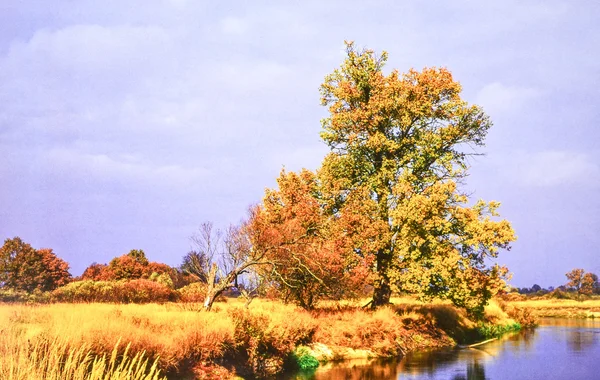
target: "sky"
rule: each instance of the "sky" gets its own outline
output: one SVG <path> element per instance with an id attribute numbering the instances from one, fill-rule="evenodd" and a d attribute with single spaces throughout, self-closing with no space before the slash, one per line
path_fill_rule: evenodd
<path id="1" fill-rule="evenodd" d="M 565 272 L 577 267 L 600 274 L 600 109 L 597 105 L 600 85 L 600 2 L 588 1 L 571 2 L 547 0 L 487 2 L 462 0 L 449 2 L 395 1 L 209 2 L 178 0 L 33 1 L 1 0 L 0 9 L 0 240 L 17 236 L 37 248 L 48 247 L 71 265 L 71 272 L 78 276 L 91 262 L 105 262 L 132 249 L 143 249 L 150 260 L 178 265 L 191 246 L 190 237 L 205 220 L 223 228 L 244 218 L 249 206 L 260 202 L 266 187 L 273 187 L 280 170 L 316 169 L 329 148 L 320 140 L 320 120 L 328 115 L 319 100 L 319 84 L 344 60 L 344 40 L 354 40 L 358 46 L 390 53 L 387 68 L 405 72 L 411 68 L 446 67 L 462 85 L 464 100 L 482 106 L 494 123 L 479 157 L 473 159 L 465 188 L 476 199 L 501 201 L 500 214 L 511 222 L 518 236 L 510 251 L 501 252 L 497 261 L 511 268 L 513 286 L 556 286 L 566 283 Z"/>

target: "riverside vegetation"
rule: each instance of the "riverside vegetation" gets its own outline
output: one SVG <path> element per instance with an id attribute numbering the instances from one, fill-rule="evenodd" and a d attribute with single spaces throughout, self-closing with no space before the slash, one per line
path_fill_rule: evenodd
<path id="1" fill-rule="evenodd" d="M 325 361 L 358 358 L 399 356 L 411 351 L 462 344 L 495 336 L 501 331 L 513 329 L 520 323 L 530 324 L 518 310 L 504 303 L 493 301 L 486 307 L 484 319 L 478 323 L 469 318 L 465 312 L 446 302 L 424 303 L 408 297 L 393 300 L 395 304 L 373 311 L 364 309 L 355 302 L 328 302 L 311 311 L 277 301 L 258 299 L 245 309 L 243 301 L 235 299 L 217 303 L 212 312 L 204 312 L 202 304 L 180 303 L 129 305 L 89 303 L 79 304 L 48 304 L 44 305 L 0 304 L 0 321 L 2 340 L 0 347 L 0 379 L 124 379 L 205 378 L 229 378 L 235 375 L 262 377 L 279 372 L 284 368 L 311 367 Z"/>

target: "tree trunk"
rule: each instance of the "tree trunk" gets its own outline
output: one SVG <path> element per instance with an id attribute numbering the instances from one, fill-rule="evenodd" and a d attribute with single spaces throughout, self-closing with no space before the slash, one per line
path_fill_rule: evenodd
<path id="1" fill-rule="evenodd" d="M 380 251 L 377 255 L 377 270 L 379 277 L 374 284 L 373 298 L 371 304 L 372 309 L 389 304 L 391 296 L 391 290 L 390 281 L 387 273 L 390 268 L 389 259 L 385 253 Z"/>
<path id="2" fill-rule="evenodd" d="M 214 303 L 214 298 L 211 293 L 207 293 L 204 303 L 204 310 L 206 311 L 210 311 L 212 307 L 213 301 Z"/>
<path id="3" fill-rule="evenodd" d="M 391 293 L 391 289 L 388 278 L 383 277 L 375 283 L 373 295 L 373 299 L 370 307 L 374 309 L 378 307 L 386 305 L 390 303 Z"/>
<path id="4" fill-rule="evenodd" d="M 217 289 L 215 287 L 216 277 L 218 268 L 216 264 L 213 264 L 208 274 L 208 284 L 207 291 L 204 303 L 204 308 L 206 311 L 210 311 L 217 295 L 216 293 Z"/>

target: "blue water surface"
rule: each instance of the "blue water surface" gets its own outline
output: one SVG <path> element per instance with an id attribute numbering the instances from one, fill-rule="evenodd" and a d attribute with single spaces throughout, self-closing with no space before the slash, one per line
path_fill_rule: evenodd
<path id="1" fill-rule="evenodd" d="M 291 375 L 287 379 L 333 379 L 403 379 L 418 380 L 425 379 L 480 380 L 488 379 L 492 380 L 511 379 L 545 380 L 600 379 L 600 320 L 554 319 L 543 319 L 539 327 L 513 334 L 480 346 L 466 349 L 449 349 L 409 354 L 400 360 L 380 360 L 330 363 L 311 373 L 300 373 Z"/>

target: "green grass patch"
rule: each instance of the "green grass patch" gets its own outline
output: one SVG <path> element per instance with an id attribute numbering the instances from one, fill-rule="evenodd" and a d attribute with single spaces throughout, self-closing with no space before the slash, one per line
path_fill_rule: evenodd
<path id="1" fill-rule="evenodd" d="M 481 324 L 477 327 L 477 331 L 480 336 L 485 339 L 497 338 L 509 332 L 515 332 L 521 330 L 521 325 L 518 323 L 513 323 L 511 324 L 503 325 Z"/>
<path id="2" fill-rule="evenodd" d="M 306 347 L 299 347 L 293 352 L 293 357 L 298 367 L 302 370 L 306 370 L 315 369 L 319 366 L 319 362 L 311 353 Z"/>

